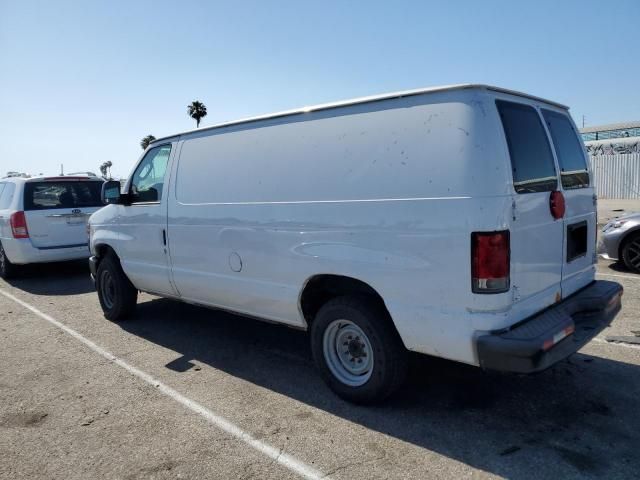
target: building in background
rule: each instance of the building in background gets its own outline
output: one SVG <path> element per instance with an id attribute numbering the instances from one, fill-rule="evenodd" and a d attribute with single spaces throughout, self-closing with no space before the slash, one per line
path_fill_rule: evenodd
<path id="1" fill-rule="evenodd" d="M 588 152 L 591 156 L 604 155 L 612 155 L 640 153 L 640 121 L 637 121 L 580 128 L 580 132 Z"/>

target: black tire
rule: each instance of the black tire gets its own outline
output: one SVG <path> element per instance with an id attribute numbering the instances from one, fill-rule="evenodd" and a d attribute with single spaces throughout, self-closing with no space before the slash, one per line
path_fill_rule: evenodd
<path id="1" fill-rule="evenodd" d="M 17 273 L 18 267 L 11 262 L 8 258 L 4 249 L 0 242 L 0 278 L 7 279 L 14 277 Z"/>
<path id="2" fill-rule="evenodd" d="M 118 258 L 115 254 L 109 253 L 100 262 L 97 269 L 96 280 L 96 287 L 100 303 L 106 319 L 116 322 L 124 320 L 130 316 L 134 311 L 136 307 L 138 291 L 133 285 L 123 271 Z"/>
<path id="3" fill-rule="evenodd" d="M 311 325 L 310 338 L 314 361 L 323 379 L 338 396 L 353 403 L 368 404 L 382 401 L 398 389 L 405 380 L 408 367 L 408 354 L 385 308 L 375 300 L 365 297 L 345 296 L 332 299 L 320 308 Z M 373 353 L 370 374 L 358 376 L 365 383 L 358 385 L 348 385 L 331 371 L 342 368 L 349 362 L 338 358 L 344 355 L 351 356 L 353 342 L 357 343 L 353 354 L 357 361 L 366 360 L 364 353 L 370 349 Z M 367 349 L 362 339 L 359 348 L 357 344 L 358 336 L 353 339 L 345 332 L 340 339 L 340 333 L 345 327 L 352 328 L 350 324 L 354 324 L 365 334 Z M 329 339 L 334 338 L 335 342 L 329 341 L 325 344 L 325 333 Z M 338 350 L 343 348 L 347 349 L 341 353 Z M 338 334 L 332 335 L 335 330 Z"/>
<path id="4" fill-rule="evenodd" d="M 626 267 L 631 271 L 636 273 L 640 273 L 640 233 L 632 233 L 629 237 L 624 240 L 621 257 Z"/>

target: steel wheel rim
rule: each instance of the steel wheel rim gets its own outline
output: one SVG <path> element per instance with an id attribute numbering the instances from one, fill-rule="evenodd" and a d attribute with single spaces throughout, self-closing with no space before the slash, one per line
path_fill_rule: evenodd
<path id="1" fill-rule="evenodd" d="M 101 295 L 104 305 L 107 309 L 111 309 L 113 307 L 116 295 L 115 290 L 115 284 L 113 278 L 111 274 L 108 270 L 104 270 L 100 276 L 100 291 Z"/>
<path id="2" fill-rule="evenodd" d="M 640 269 L 640 240 L 633 240 L 627 247 L 627 253 L 628 251 L 627 257 L 631 265 L 636 269 Z"/>
<path id="3" fill-rule="evenodd" d="M 333 376 L 345 385 L 356 387 L 364 385 L 371 377 L 374 365 L 374 356 L 370 341 L 362 329 L 350 320 L 340 319 L 330 323 L 323 334 L 323 352 L 326 364 Z"/>

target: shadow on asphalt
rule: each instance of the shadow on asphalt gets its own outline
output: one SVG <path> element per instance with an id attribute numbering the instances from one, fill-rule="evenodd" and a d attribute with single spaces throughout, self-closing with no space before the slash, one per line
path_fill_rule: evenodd
<path id="1" fill-rule="evenodd" d="M 612 262 L 607 265 L 608 269 L 621 273 L 625 273 L 633 275 L 637 275 L 640 279 L 640 275 L 633 272 L 626 267 L 623 262 Z"/>
<path id="2" fill-rule="evenodd" d="M 548 371 L 532 376 L 515 376 L 487 374 L 474 367 L 419 355 L 413 355 L 409 379 L 401 391 L 381 406 L 361 407 L 344 402 L 331 393 L 318 376 L 312 362 L 306 333 L 226 313 L 163 299 L 140 303 L 133 319 L 119 325 L 128 332 L 176 352 L 176 358 L 165 367 L 180 373 L 190 370 L 196 361 L 368 428 L 443 455 L 482 470 L 508 478 L 528 479 L 541 478 L 540 462 L 563 478 L 569 476 L 599 478 L 635 478 L 640 470 L 640 457 L 637 451 L 640 439 L 640 366 L 578 353 Z M 19 276 L 8 283 L 35 295 L 72 295 L 94 291 L 86 261 L 24 266 Z M 609 264 L 611 270 L 626 272 L 619 264 Z"/>
<path id="3" fill-rule="evenodd" d="M 83 294 L 96 290 L 91 280 L 87 259 L 74 261 L 36 264 L 32 264 L 20 266 L 16 276 L 6 281 L 14 287 L 35 295 L 60 296 Z"/>
<path id="4" fill-rule="evenodd" d="M 139 305 L 135 318 L 120 325 L 126 331 L 176 352 L 177 358 L 165 366 L 177 372 L 187 371 L 198 361 L 260 386 L 382 433 L 441 454 L 479 469 L 509 478 L 541 478 L 540 462 L 563 478 L 570 476 L 583 477 L 632 478 L 640 471 L 640 413 L 637 408 L 640 397 L 640 366 L 582 354 L 577 354 L 547 371 L 533 376 L 514 376 L 486 374 L 474 367 L 418 355 L 413 357 L 409 380 L 400 392 L 380 407 L 358 407 L 340 400 L 327 389 L 314 369 L 305 332 L 164 299 L 156 299 Z"/>

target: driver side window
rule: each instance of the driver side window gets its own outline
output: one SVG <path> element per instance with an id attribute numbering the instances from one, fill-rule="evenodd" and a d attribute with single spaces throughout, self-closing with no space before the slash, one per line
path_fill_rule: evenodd
<path id="1" fill-rule="evenodd" d="M 161 200 L 165 174 L 171 148 L 171 145 L 163 145 L 151 149 L 145 156 L 134 172 L 130 190 L 131 203 L 159 202 Z"/>

